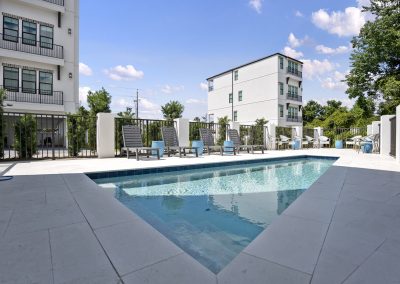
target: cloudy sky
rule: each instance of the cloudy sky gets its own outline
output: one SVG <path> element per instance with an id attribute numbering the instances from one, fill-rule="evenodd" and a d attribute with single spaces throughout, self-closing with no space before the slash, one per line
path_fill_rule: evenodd
<path id="1" fill-rule="evenodd" d="M 305 100 L 315 99 L 322 103 L 329 99 L 342 99 L 346 105 L 352 105 L 345 93 L 345 86 L 341 81 L 349 70 L 350 40 L 371 16 L 361 13 L 361 6 L 369 4 L 368 0 L 347 1 L 341 0 L 219 0 L 186 1 L 178 0 L 127 1 L 121 0 L 109 1 L 98 0 L 95 5 L 90 1 L 80 1 L 80 101 L 85 106 L 87 91 L 99 89 L 103 86 L 112 94 L 112 110 L 116 112 L 133 105 L 133 97 L 138 87 L 140 95 L 139 115 L 143 118 L 161 118 L 160 105 L 172 100 L 178 100 L 185 105 L 184 117 L 191 118 L 204 115 L 207 109 L 206 78 L 233 67 L 279 51 L 304 62 L 304 90 L 303 95 Z"/>

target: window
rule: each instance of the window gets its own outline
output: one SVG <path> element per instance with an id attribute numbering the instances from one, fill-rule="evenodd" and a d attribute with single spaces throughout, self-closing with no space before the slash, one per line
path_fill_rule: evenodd
<path id="1" fill-rule="evenodd" d="M 279 93 L 280 95 L 284 95 L 284 86 L 282 82 L 279 82 Z"/>
<path id="2" fill-rule="evenodd" d="M 238 70 L 235 70 L 234 73 L 234 80 L 237 81 L 238 79 Z"/>
<path id="3" fill-rule="evenodd" d="M 282 57 L 279 57 L 279 61 L 280 69 L 283 69 L 284 67 L 284 62 Z"/>
<path id="4" fill-rule="evenodd" d="M 22 23 L 22 40 L 23 44 L 34 45 L 36 45 L 37 27 L 36 23 L 31 22 L 27 21 L 24 20 Z"/>
<path id="5" fill-rule="evenodd" d="M 53 89 L 53 74 L 49 72 L 40 71 L 39 74 L 39 90 L 41 95 L 52 95 Z"/>
<path id="6" fill-rule="evenodd" d="M 238 119 L 238 115 L 237 111 L 234 111 L 234 115 L 233 120 L 235 123 Z"/>
<path id="7" fill-rule="evenodd" d="M 238 101 L 242 101 L 242 91 L 239 91 L 238 94 Z"/>
<path id="8" fill-rule="evenodd" d="M 14 67 L 10 67 L 4 66 L 3 71 L 3 83 L 4 87 L 6 90 L 18 92 L 19 90 L 19 69 Z"/>
<path id="9" fill-rule="evenodd" d="M 18 42 L 19 28 L 19 20 L 17 19 L 6 16 L 4 16 L 3 19 L 3 39 L 9 41 Z"/>
<path id="10" fill-rule="evenodd" d="M 298 72 L 298 63 L 294 62 L 289 60 L 288 63 L 288 70 L 289 72 L 297 74 Z"/>
<path id="11" fill-rule="evenodd" d="M 229 103 L 233 103 L 233 96 L 231 92 L 229 95 Z"/>
<path id="12" fill-rule="evenodd" d="M 284 110 L 283 105 L 279 105 L 279 117 L 284 117 Z"/>
<path id="13" fill-rule="evenodd" d="M 40 27 L 40 46 L 43 48 L 53 49 L 53 27 L 42 25 Z"/>
<path id="14" fill-rule="evenodd" d="M 34 70 L 23 69 L 22 72 L 22 92 L 25 93 L 36 93 L 36 71 Z"/>
<path id="15" fill-rule="evenodd" d="M 291 118 L 297 118 L 298 116 L 298 107 L 289 107 L 288 110 L 288 117 Z"/>
<path id="16" fill-rule="evenodd" d="M 213 80 L 209 80 L 208 83 L 208 91 L 210 92 L 214 90 L 214 84 Z"/>
<path id="17" fill-rule="evenodd" d="M 288 94 L 293 97 L 297 97 L 298 95 L 298 87 L 290 85 L 288 87 Z"/>

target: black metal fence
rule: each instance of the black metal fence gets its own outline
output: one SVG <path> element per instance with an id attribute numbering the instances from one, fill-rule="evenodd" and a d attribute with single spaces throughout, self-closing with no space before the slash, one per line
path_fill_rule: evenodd
<path id="1" fill-rule="evenodd" d="M 390 155 L 395 157 L 396 155 L 396 116 L 394 116 L 394 117 L 390 119 L 390 131 L 391 135 L 390 144 L 390 151 L 389 153 Z"/>
<path id="2" fill-rule="evenodd" d="M 64 6 L 64 0 L 43 0 L 43 1 L 58 5 L 63 6 Z"/>
<path id="3" fill-rule="evenodd" d="M 58 45 L 54 44 L 50 44 L 50 45 L 33 40 L 29 40 L 21 38 L 0 34 L 0 48 L 22 52 L 39 55 L 56 58 L 63 59 L 64 57 L 63 50 L 63 46 Z"/>
<path id="4" fill-rule="evenodd" d="M 84 117 L 73 115 L 56 115 L 31 113 L 2 113 L 0 116 L 0 142 L 0 159 L 5 160 L 10 160 L 21 159 L 25 160 L 36 159 L 52 159 L 76 157 L 96 157 L 96 117 Z M 90 132 L 89 129 L 95 130 Z"/>
<path id="5" fill-rule="evenodd" d="M 294 138 L 296 135 L 295 129 L 291 127 L 281 127 L 277 126 L 275 132 L 275 137 L 279 139 L 281 134 L 282 135 L 285 136 L 289 138 Z"/>
<path id="6" fill-rule="evenodd" d="M 331 144 L 332 145 L 334 145 L 335 141 L 336 140 L 340 140 L 344 141 L 348 139 L 349 138 L 356 136 L 361 136 L 363 137 L 367 135 L 367 127 L 351 127 L 349 128 L 330 128 L 332 129 L 324 128 L 323 131 L 323 136 L 330 138 Z"/>
<path id="7" fill-rule="evenodd" d="M 121 149 L 123 146 L 122 125 L 136 125 L 140 128 L 142 135 L 142 139 L 144 146 L 150 147 L 153 141 L 158 141 L 162 140 L 161 127 L 166 126 L 175 126 L 174 121 L 161 120 L 143 119 L 125 118 L 121 117 L 117 117 L 115 120 L 115 155 L 117 156 L 121 154 Z"/>
<path id="8" fill-rule="evenodd" d="M 229 124 L 225 125 L 217 124 L 219 123 L 213 123 L 192 121 L 190 122 L 189 123 L 189 140 L 192 141 L 196 140 L 200 140 L 200 136 L 199 129 L 202 128 L 207 128 L 212 130 L 215 139 L 215 143 L 218 144 L 222 145 L 224 140 L 226 140 L 226 133 L 228 128 L 229 130 Z"/>
<path id="9" fill-rule="evenodd" d="M 240 125 L 240 135 L 241 141 L 243 145 L 266 145 L 266 136 L 268 131 L 266 126 L 258 125 Z"/>
<path id="10" fill-rule="evenodd" d="M 63 99 L 63 91 L 52 91 L 52 92 L 40 90 L 28 90 L 21 88 L 17 88 L 12 90 L 5 90 L 6 94 L 6 101 L 25 102 L 30 103 L 47 104 L 62 105 L 64 104 Z M 0 89 L 3 89 L 3 86 L 0 86 Z"/>

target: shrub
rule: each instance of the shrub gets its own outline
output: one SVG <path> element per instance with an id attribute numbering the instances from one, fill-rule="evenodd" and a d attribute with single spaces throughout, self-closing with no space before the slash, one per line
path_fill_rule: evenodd
<path id="1" fill-rule="evenodd" d="M 37 123 L 35 118 L 31 114 L 26 114 L 18 119 L 15 124 L 15 129 L 14 127 L 15 132 L 14 136 L 15 140 L 15 150 L 17 151 L 19 158 L 26 159 L 32 158 L 33 155 L 36 154 L 37 148 Z"/>

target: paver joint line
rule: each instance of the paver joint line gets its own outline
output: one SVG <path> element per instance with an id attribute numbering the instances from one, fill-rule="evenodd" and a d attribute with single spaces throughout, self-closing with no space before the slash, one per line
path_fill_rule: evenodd
<path id="1" fill-rule="evenodd" d="M 53 283 L 55 283 L 54 272 L 53 259 L 53 255 L 51 243 L 51 238 L 50 229 L 47 229 L 48 233 L 49 244 L 50 254 L 51 271 L 52 275 L 52 279 Z"/>
<path id="2" fill-rule="evenodd" d="M 81 213 L 85 219 L 88 225 L 94 236 L 101 248 L 103 252 L 107 258 L 114 271 L 118 277 L 120 282 L 123 283 L 124 283 L 121 276 L 118 272 L 116 268 L 112 262 L 111 259 L 95 233 L 94 229 L 93 228 L 89 222 L 81 208 L 78 203 L 74 195 L 72 193 L 72 197 L 77 205 Z M 64 176 L 61 175 L 62 179 L 63 179 L 64 183 L 70 192 L 72 192 L 71 189 L 66 181 Z"/>

